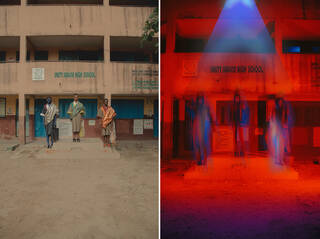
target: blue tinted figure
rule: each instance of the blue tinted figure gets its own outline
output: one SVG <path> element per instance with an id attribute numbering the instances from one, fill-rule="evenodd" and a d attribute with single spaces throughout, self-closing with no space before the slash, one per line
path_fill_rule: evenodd
<path id="1" fill-rule="evenodd" d="M 240 93 L 236 93 L 234 97 L 233 110 L 233 119 L 234 139 L 234 155 L 237 157 L 242 156 L 242 158 L 245 154 L 244 132 L 244 127 L 248 126 L 250 113 L 248 105 L 241 98 L 239 94 Z"/>
<path id="2" fill-rule="evenodd" d="M 195 112 L 195 116 L 193 124 L 194 153 L 198 165 L 206 165 L 208 156 L 211 152 L 211 143 L 212 129 L 211 125 L 212 123 L 212 119 L 209 107 L 205 104 L 204 97 L 202 96 L 198 96 L 197 99 Z"/>

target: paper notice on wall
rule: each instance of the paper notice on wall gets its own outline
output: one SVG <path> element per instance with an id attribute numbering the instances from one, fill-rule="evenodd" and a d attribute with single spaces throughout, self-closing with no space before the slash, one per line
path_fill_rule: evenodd
<path id="1" fill-rule="evenodd" d="M 32 68 L 32 80 L 44 80 L 44 68 Z"/>
<path id="2" fill-rule="evenodd" d="M 188 60 L 183 60 L 183 76 L 186 77 L 193 77 L 197 76 L 198 68 L 197 70 L 198 64 L 198 62 L 196 60 L 192 59 L 186 59 Z"/>
<path id="3" fill-rule="evenodd" d="M 143 133 L 143 119 L 134 119 L 133 124 L 133 134 L 136 135 L 142 135 Z"/>
<path id="4" fill-rule="evenodd" d="M 153 119 L 144 119 L 144 129 L 153 129 Z"/>
<path id="5" fill-rule="evenodd" d="M 57 119 L 57 128 L 59 128 L 59 137 L 71 137 L 72 135 L 72 123 L 70 119 Z"/>
<path id="6" fill-rule="evenodd" d="M 221 126 L 218 131 L 217 130 L 214 134 L 215 137 L 214 138 L 215 145 L 214 150 L 218 152 L 232 152 L 233 150 L 233 132 L 232 127 L 222 126 Z"/>
<path id="7" fill-rule="evenodd" d="M 95 126 L 96 122 L 95 120 L 89 120 L 88 123 L 89 126 Z"/>
<path id="8" fill-rule="evenodd" d="M 313 130 L 313 146 L 316 147 L 320 147 L 320 127 L 314 127 Z"/>

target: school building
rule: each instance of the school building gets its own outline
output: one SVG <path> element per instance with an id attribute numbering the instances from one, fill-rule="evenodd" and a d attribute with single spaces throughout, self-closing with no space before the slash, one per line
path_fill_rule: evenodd
<path id="1" fill-rule="evenodd" d="M 273 95 L 283 96 L 288 102 L 292 110 L 292 127 L 290 137 L 293 153 L 303 153 L 307 155 L 319 155 L 320 149 L 320 30 L 320 5 L 318 1 L 306 0 L 286 0 L 280 1 L 274 0 L 218 1 L 202 0 L 198 1 L 186 0 L 162 0 L 161 5 L 161 131 L 162 158 L 166 159 L 189 156 L 192 148 L 190 105 L 199 92 L 203 94 L 216 118 L 216 124 L 218 131 L 214 131 L 213 142 L 213 151 L 218 152 L 233 152 L 233 139 L 232 120 L 229 109 L 232 104 L 235 92 L 239 90 L 249 104 L 250 110 L 250 123 L 245 138 L 249 143 L 249 152 L 255 153 L 266 150 L 265 142 L 267 106 L 268 99 Z M 242 41 L 245 47 L 237 49 L 231 47 Z M 243 11 L 236 8 L 231 11 L 233 4 L 238 4 Z M 259 40 L 273 43 L 259 45 Z M 215 42 L 215 46 L 208 50 L 208 44 Z M 241 25 L 243 18 L 247 23 Z M 246 17 L 254 11 L 253 16 Z"/>
<path id="2" fill-rule="evenodd" d="M 40 116 L 46 97 L 51 96 L 60 111 L 60 116 L 57 123 L 60 137 L 71 137 L 71 124 L 66 113 L 68 106 L 72 101 L 74 93 L 78 93 L 80 102 L 84 104 L 86 111 L 81 132 L 82 137 L 100 137 L 101 129 L 96 117 L 99 108 L 106 97 L 117 112 L 116 123 L 117 139 L 152 139 L 158 137 L 158 54 L 155 46 L 156 38 L 142 45 L 140 41 L 145 23 L 149 16 L 158 4 L 156 0 L 18 0 L 9 1 L 5 0 L 0 2 L 0 138 L 19 138 L 23 144 L 27 140 L 45 136 L 43 120 Z"/>

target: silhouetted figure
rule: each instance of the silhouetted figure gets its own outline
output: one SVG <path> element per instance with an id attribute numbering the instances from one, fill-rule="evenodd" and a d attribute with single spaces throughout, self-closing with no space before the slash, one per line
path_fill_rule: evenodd
<path id="1" fill-rule="evenodd" d="M 249 121 L 249 108 L 242 100 L 239 94 L 237 92 L 234 96 L 233 111 L 233 119 L 234 139 L 234 153 L 235 157 L 244 156 L 245 152 L 244 133 L 244 127 L 248 125 Z"/>
<path id="2" fill-rule="evenodd" d="M 208 156 L 211 152 L 212 127 L 211 125 L 212 123 L 212 119 L 209 107 L 205 104 L 204 97 L 202 96 L 198 96 L 197 99 L 195 112 L 195 116 L 193 124 L 194 151 L 194 154 L 198 165 L 206 165 Z"/>
<path id="3" fill-rule="evenodd" d="M 269 127 L 268 146 L 270 155 L 275 164 L 282 165 L 286 165 L 289 163 L 285 159 L 285 151 L 290 152 L 291 150 L 289 139 L 289 112 L 287 103 L 281 98 L 277 98 L 268 102 L 269 111 Z"/>
<path id="4" fill-rule="evenodd" d="M 289 141 L 289 126 L 288 122 L 289 114 L 288 107 L 286 103 L 283 99 L 284 98 L 277 98 L 275 99 L 274 108 L 274 118 L 272 122 L 270 123 L 271 133 L 273 148 L 271 148 L 273 157 L 275 163 L 281 165 L 287 165 L 290 163 L 286 161 L 285 156 L 285 151 L 289 152 L 292 150 L 291 149 Z"/>
<path id="5" fill-rule="evenodd" d="M 284 138 L 284 151 L 290 153 L 291 151 L 291 147 L 289 138 L 289 107 L 287 102 L 282 98 L 277 98 L 276 101 L 276 115 L 277 119 L 279 122 L 282 129 L 282 133 Z"/>

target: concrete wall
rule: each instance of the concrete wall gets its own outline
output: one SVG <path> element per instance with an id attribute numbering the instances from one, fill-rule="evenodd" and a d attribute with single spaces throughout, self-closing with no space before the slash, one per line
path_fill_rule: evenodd
<path id="1" fill-rule="evenodd" d="M 102 35 L 129 36 L 140 36 L 145 22 L 153 9 L 149 7 L 127 7 L 109 6 L 108 1 L 101 5 L 78 6 L 74 5 L 38 5 L 4 6 L 0 6 L 0 36 L 18 36 L 22 34 L 31 35 Z"/>
<path id="2" fill-rule="evenodd" d="M 142 90 L 138 91 L 132 88 L 132 83 L 136 77 L 132 72 L 133 69 L 157 69 L 159 65 L 151 64 L 110 63 L 109 58 L 110 53 L 109 36 L 141 36 L 144 23 L 154 8 L 147 7 L 127 7 L 109 6 L 107 0 L 104 5 L 82 6 L 60 5 L 62 6 L 47 6 L 43 5 L 39 6 L 24 5 L 24 3 L 20 6 L 0 6 L 0 36 L 20 36 L 20 43 L 21 47 L 19 68 L 5 64 L 0 66 L 0 94 L 18 92 L 17 85 L 18 77 L 17 72 L 19 71 L 23 79 L 19 79 L 19 85 L 28 91 L 24 93 L 32 93 L 34 88 L 38 92 L 45 91 L 49 86 L 51 91 L 57 91 L 60 93 L 64 93 L 61 88 L 67 91 L 73 87 L 70 79 L 60 82 L 63 86 L 59 85 L 57 87 L 56 82 L 50 81 L 53 77 L 54 72 L 81 71 L 87 71 L 96 72 L 97 78 L 93 81 L 77 81 L 75 90 L 79 92 L 111 94 L 110 89 L 114 89 L 118 93 L 157 93 L 158 89 L 150 90 Z M 100 63 L 83 63 L 79 62 L 65 63 L 52 62 L 48 63 L 43 62 L 39 63 L 25 62 L 26 46 L 26 36 L 32 36 L 34 35 L 95 35 L 104 36 L 104 62 Z M 45 82 L 37 83 L 30 81 L 31 77 L 31 69 L 35 67 L 45 68 Z M 49 48 L 49 61 L 58 61 L 58 49 Z M 6 49 L 7 53 L 7 60 L 11 59 L 15 60 L 16 49 Z M 31 47 L 30 55 L 30 59 L 34 60 L 34 51 Z"/>
<path id="3" fill-rule="evenodd" d="M 123 63 L 110 62 L 110 45 L 109 40 L 110 36 L 141 36 L 145 22 L 153 10 L 153 7 L 137 7 L 109 6 L 109 1 L 105 1 L 103 5 L 27 5 L 26 0 L 22 0 L 20 6 L 0 6 L 0 36 L 20 36 L 20 63 L 6 63 L 0 64 L 0 95 L 14 94 L 18 96 L 19 102 L 19 132 L 24 132 L 25 110 L 24 106 L 26 98 L 30 98 L 30 114 L 33 113 L 34 105 L 33 98 L 38 95 L 72 95 L 75 91 L 82 95 L 104 95 L 110 98 L 112 94 L 139 95 L 157 95 L 158 87 L 153 85 L 159 85 L 157 76 L 144 76 L 134 73 L 133 70 L 144 71 L 150 70 L 156 74 L 157 64 Z M 34 49 L 27 41 L 27 36 L 50 36 L 55 35 L 103 36 L 104 61 L 91 63 L 85 62 L 58 62 L 58 48 L 49 48 L 49 62 L 31 62 L 34 58 Z M 95 76 L 90 78 L 64 77 L 55 77 L 55 72 L 92 72 Z M 44 68 L 44 80 L 32 80 L 32 68 Z M 16 49 L 5 49 L 7 53 L 7 59 L 15 60 Z M 148 87 L 132 87 L 136 80 L 152 81 L 145 83 Z M 30 48 L 30 62 L 26 62 L 27 48 Z M 23 133 L 20 141 L 26 141 Z"/>

